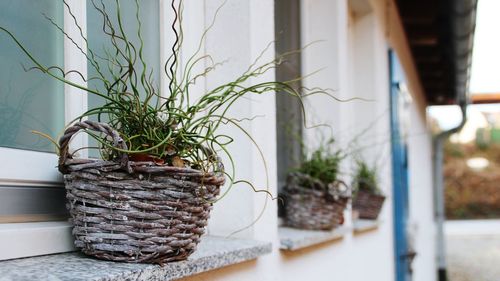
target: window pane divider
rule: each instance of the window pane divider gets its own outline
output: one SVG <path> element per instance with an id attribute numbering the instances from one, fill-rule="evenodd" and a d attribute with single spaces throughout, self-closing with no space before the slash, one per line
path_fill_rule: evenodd
<path id="1" fill-rule="evenodd" d="M 65 83 L 65 123 L 67 124 L 79 116 L 87 110 L 87 93 L 83 90 L 77 88 Z M 65 72 L 72 70 L 76 70 L 80 72 L 85 79 L 87 79 L 87 62 L 86 55 L 80 51 L 70 39 L 65 36 L 64 41 L 64 68 Z M 64 30 L 85 53 L 87 52 L 86 44 L 67 7 L 65 7 L 64 14 Z M 66 1 L 82 30 L 83 36 L 87 37 L 86 1 L 72 0 L 74 1 Z M 69 149 L 76 149 L 88 146 L 88 136 L 85 134 L 78 134 L 73 139 Z M 76 73 L 70 73 L 67 77 L 68 80 L 83 86 L 87 86 L 87 83 Z M 85 158 L 88 154 L 87 150 L 83 149 L 78 152 L 80 157 Z"/>

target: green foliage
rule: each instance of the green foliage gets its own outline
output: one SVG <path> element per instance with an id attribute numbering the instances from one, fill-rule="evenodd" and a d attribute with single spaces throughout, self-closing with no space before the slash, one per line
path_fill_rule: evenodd
<path id="1" fill-rule="evenodd" d="M 311 153 L 310 157 L 305 157 L 305 160 L 297 170 L 299 172 L 311 176 L 311 177 L 319 180 L 324 183 L 332 183 L 337 181 L 339 172 L 339 166 L 342 159 L 344 158 L 340 150 L 332 152 L 331 147 L 335 141 L 331 140 L 325 145 L 321 145 L 318 149 Z"/>
<path id="2" fill-rule="evenodd" d="M 377 172 L 376 168 L 371 168 L 366 162 L 362 160 L 358 160 L 356 163 L 357 165 L 353 181 L 353 185 L 354 191 L 365 191 L 371 193 L 379 193 L 378 184 Z"/>

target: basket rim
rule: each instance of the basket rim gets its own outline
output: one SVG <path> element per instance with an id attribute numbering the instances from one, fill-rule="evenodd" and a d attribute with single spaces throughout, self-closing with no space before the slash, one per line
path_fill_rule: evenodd
<path id="1" fill-rule="evenodd" d="M 338 179 L 332 183 L 326 184 L 317 179 L 310 176 L 306 174 L 298 172 L 292 172 L 288 174 L 287 182 L 283 189 L 283 193 L 287 195 L 302 194 L 310 194 L 321 197 L 325 196 L 329 196 L 348 199 L 351 198 L 349 191 L 349 187 L 342 181 Z M 298 183 L 300 178 L 310 181 L 314 184 L 314 187 L 306 187 Z M 345 191 L 339 190 L 341 189 L 337 187 L 342 185 L 346 187 Z"/>
<path id="2" fill-rule="evenodd" d="M 379 198 L 387 198 L 387 196 L 383 194 L 374 192 L 370 192 L 363 190 L 358 190 L 354 195 L 354 200 L 360 194 L 362 194 Z"/>
<path id="3" fill-rule="evenodd" d="M 124 170 L 131 174 L 136 173 L 147 173 L 151 174 L 162 173 L 177 173 L 192 177 L 216 178 L 222 182 L 225 178 L 224 166 L 221 159 L 215 152 L 208 148 L 204 148 L 211 157 L 210 162 L 215 165 L 214 171 L 204 171 L 188 167 L 179 167 L 156 163 L 152 161 L 133 161 L 129 159 L 128 154 L 124 153 L 119 153 L 119 157 L 113 160 L 109 160 L 85 158 L 74 158 L 69 152 L 69 144 L 73 136 L 81 130 L 91 130 L 103 133 L 110 137 L 114 146 L 121 149 L 127 150 L 127 146 L 124 140 L 120 136 L 118 132 L 106 123 L 99 122 L 88 120 L 74 123 L 66 129 L 59 141 L 60 151 L 58 166 L 59 171 L 63 174 L 68 174 L 74 171 L 99 168 L 103 171 L 111 171 Z"/>

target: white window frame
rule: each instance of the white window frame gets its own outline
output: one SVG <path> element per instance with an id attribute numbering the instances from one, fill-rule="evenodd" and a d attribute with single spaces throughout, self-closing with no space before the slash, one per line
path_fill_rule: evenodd
<path id="1" fill-rule="evenodd" d="M 73 251 L 74 247 L 71 232 L 71 225 L 65 221 L 51 222 L 7 223 L 0 224 L 0 260 Z M 57 170 L 58 157 L 55 153 L 40 152 L 0 147 L 0 185 L 19 186 L 40 186 L 51 187 L 58 186 L 62 188 L 62 176 Z M 65 106 L 64 121 L 66 125 L 87 110 L 87 92 L 65 84 L 64 88 Z M 168 57 L 170 49 L 165 42 L 171 42 L 170 23 L 173 19 L 169 1 L 163 0 L 159 0 L 160 45 L 160 59 L 164 62 Z M 85 56 L 68 38 L 64 37 L 64 67 L 65 71 L 77 69 L 85 78 L 87 74 L 87 61 Z M 82 29 L 84 36 L 86 36 L 87 17 L 86 8 L 87 1 L 75 0 L 67 0 L 67 3 Z M 64 30 L 86 53 L 85 43 L 80 33 L 66 7 L 64 7 Z M 78 134 L 72 140 L 70 148 L 88 147 L 88 137 L 84 134 Z M 168 92 L 168 80 L 165 75 L 161 75 L 161 88 L 163 94 Z M 86 85 L 79 75 L 69 75 L 65 78 L 81 85 Z M 79 150 L 79 157 L 87 157 L 88 153 L 84 150 Z"/>

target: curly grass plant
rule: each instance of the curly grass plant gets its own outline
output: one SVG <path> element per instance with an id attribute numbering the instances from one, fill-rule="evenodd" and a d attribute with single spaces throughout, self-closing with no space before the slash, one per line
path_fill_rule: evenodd
<path id="1" fill-rule="evenodd" d="M 364 191 L 373 194 L 380 194 L 380 191 L 378 187 L 378 183 L 377 172 L 376 168 L 370 167 L 365 161 L 361 160 L 356 160 L 356 169 L 353 180 L 353 184 L 354 192 L 360 191 Z"/>
<path id="2" fill-rule="evenodd" d="M 330 139 L 326 144 L 322 145 L 308 156 L 305 156 L 303 161 L 297 171 L 301 173 L 305 174 L 326 184 L 334 183 L 334 182 L 338 181 L 339 171 L 339 167 L 340 163 L 344 157 L 341 150 L 332 151 L 331 147 L 334 143 L 334 139 Z M 305 187 L 310 186 L 308 183 L 303 183 Z"/>
<path id="3" fill-rule="evenodd" d="M 209 90 L 199 98 L 193 101 L 191 91 L 193 86 L 198 78 L 205 76 L 215 69 L 218 64 L 213 63 L 201 73 L 194 73 L 197 65 L 213 59 L 208 55 L 201 55 L 202 43 L 222 6 L 217 10 L 211 24 L 203 34 L 196 51 L 182 66 L 179 61 L 180 53 L 183 44 L 182 13 L 182 1 L 170 1 L 175 17 L 171 27 L 176 39 L 171 48 L 171 53 L 162 70 L 169 80 L 168 92 L 161 92 L 157 82 L 153 80 L 153 74 L 156 70 L 146 64 L 144 57 L 144 42 L 141 33 L 141 20 L 139 16 L 140 0 L 135 0 L 136 11 L 137 33 L 140 43 L 135 45 L 124 30 L 119 0 L 115 0 L 116 13 L 112 13 L 106 2 L 93 0 L 92 4 L 102 17 L 102 31 L 107 37 L 113 48 L 106 50 L 105 55 L 99 55 L 88 47 L 88 41 L 69 5 L 64 2 L 74 24 L 79 30 L 85 46 L 78 45 L 75 40 L 51 19 L 47 17 L 50 23 L 64 34 L 80 51 L 98 75 L 91 77 L 86 77 L 76 70 L 64 71 L 61 66 L 47 66 L 39 62 L 9 30 L 0 26 L 0 30 L 9 35 L 34 65 L 31 69 L 35 69 L 61 82 L 102 98 L 105 103 L 87 111 L 70 123 L 93 117 L 99 121 L 104 120 L 114 128 L 126 142 L 128 149 L 124 150 L 111 145 L 105 137 L 86 131 L 89 135 L 100 143 L 101 156 L 107 160 L 113 160 L 119 152 L 134 155 L 146 154 L 169 165 L 199 169 L 203 171 L 217 171 L 216 160 L 213 153 L 227 155 L 233 171 L 233 175 L 227 175 L 233 184 L 238 182 L 234 180 L 234 164 L 227 146 L 234 141 L 231 136 L 218 132 L 221 126 L 232 125 L 241 130 L 255 143 L 249 134 L 239 125 L 237 120 L 228 116 L 228 111 L 236 101 L 245 96 L 272 93 L 284 93 L 296 97 L 303 110 L 302 97 L 319 93 L 331 95 L 322 89 L 295 89 L 290 85 L 297 80 L 287 82 L 271 81 L 252 84 L 252 80 L 272 71 L 289 55 L 300 52 L 300 50 L 281 55 L 266 63 L 259 64 L 260 57 L 244 72 L 236 79 Z M 317 151 L 301 166 L 301 171 L 326 182 L 335 180 L 338 172 L 339 154 L 326 155 L 324 151 Z M 71 81 L 66 76 L 71 73 L 78 74 L 86 82 L 91 81 L 100 85 L 94 89 Z M 262 53 L 270 49 L 271 43 Z"/>

